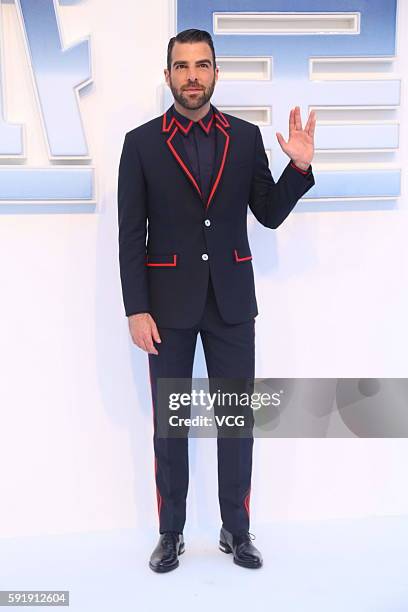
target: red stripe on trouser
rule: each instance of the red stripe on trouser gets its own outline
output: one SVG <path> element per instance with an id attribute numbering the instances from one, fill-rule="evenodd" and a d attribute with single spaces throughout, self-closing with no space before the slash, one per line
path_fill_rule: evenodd
<path id="1" fill-rule="evenodd" d="M 158 464 L 156 454 L 154 460 L 154 471 L 156 487 L 157 508 L 158 512 L 159 519 L 160 521 L 160 514 L 162 506 L 162 498 L 157 485 L 157 474 Z M 152 400 L 152 405 L 153 427 L 155 433 L 154 405 L 153 402 L 153 391 L 150 366 L 150 361 L 148 361 L 149 375 L 150 384 Z"/>
<path id="2" fill-rule="evenodd" d="M 250 488 L 244 500 L 244 506 L 248 515 L 248 518 L 250 515 L 250 496 L 251 488 Z"/>
<path id="3" fill-rule="evenodd" d="M 160 519 L 160 513 L 162 505 L 162 498 L 160 494 L 159 490 L 156 483 L 156 493 L 157 501 L 158 515 Z M 155 480 L 157 477 L 157 458 L 155 455 Z"/>

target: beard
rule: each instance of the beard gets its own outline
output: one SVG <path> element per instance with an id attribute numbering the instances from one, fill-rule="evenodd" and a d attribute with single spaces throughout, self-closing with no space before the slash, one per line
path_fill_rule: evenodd
<path id="1" fill-rule="evenodd" d="M 210 86 L 206 88 L 202 88 L 202 91 L 199 92 L 192 98 L 185 94 L 183 90 L 175 88 L 170 77 L 169 81 L 170 83 L 170 88 L 174 98 L 183 108 L 190 110 L 195 110 L 199 109 L 205 105 L 211 98 L 213 94 L 215 86 L 216 81 L 214 74 L 214 78 Z M 194 84 L 185 87 L 185 89 L 192 86 L 194 87 Z M 201 85 L 195 84 L 198 87 L 202 87 Z"/>

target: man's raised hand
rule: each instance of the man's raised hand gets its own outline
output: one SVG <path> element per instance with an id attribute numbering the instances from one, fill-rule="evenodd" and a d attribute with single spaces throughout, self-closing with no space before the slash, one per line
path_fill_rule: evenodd
<path id="1" fill-rule="evenodd" d="M 276 132 L 277 139 L 282 149 L 292 160 L 295 164 L 301 168 L 306 169 L 311 162 L 314 154 L 314 136 L 316 121 L 316 113 L 311 111 L 304 129 L 302 129 L 302 125 L 300 107 L 296 105 L 295 109 L 291 109 L 289 117 L 289 137 L 287 143 L 280 132 Z"/>

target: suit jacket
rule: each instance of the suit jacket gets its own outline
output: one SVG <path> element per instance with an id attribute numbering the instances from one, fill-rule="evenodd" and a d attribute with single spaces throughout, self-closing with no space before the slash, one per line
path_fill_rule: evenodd
<path id="1" fill-rule="evenodd" d="M 213 106 L 216 135 L 216 154 L 214 170 L 208 200 L 204 201 L 185 152 L 180 131 L 183 127 L 168 109 L 164 114 L 126 133 L 119 166 L 118 189 L 119 263 L 125 312 L 127 316 L 140 312 L 149 312 L 160 327 L 188 328 L 198 324 L 204 308 L 210 273 L 219 310 L 225 322 L 233 324 L 246 321 L 258 315 L 251 253 L 247 233 L 247 219 L 248 205 L 258 221 L 266 227 L 275 229 L 282 223 L 298 201 L 315 183 L 311 167 L 303 173 L 289 161 L 277 182 L 272 178 L 259 127 L 253 124 L 222 112 Z"/>

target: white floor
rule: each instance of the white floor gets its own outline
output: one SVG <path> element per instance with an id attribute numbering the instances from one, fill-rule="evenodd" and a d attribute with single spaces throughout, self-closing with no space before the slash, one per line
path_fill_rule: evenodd
<path id="1" fill-rule="evenodd" d="M 408 612 L 408 517 L 375 517 L 370 519 L 275 523 L 265 526 L 250 526 L 256 537 L 254 543 L 262 552 L 265 566 L 257 571 L 241 568 L 232 563 L 232 557 L 218 550 L 218 528 L 198 533 L 185 528 L 186 552 L 180 556 L 180 567 L 166 574 L 156 574 L 147 567 L 148 558 L 157 541 L 158 535 L 137 530 L 42 537 L 3 539 L 0 543 L 0 589 L 70 590 L 70 609 L 76 612 L 181 611 L 188 610 L 214 612 L 221 610 L 245 611 L 257 609 L 278 612 Z"/>

